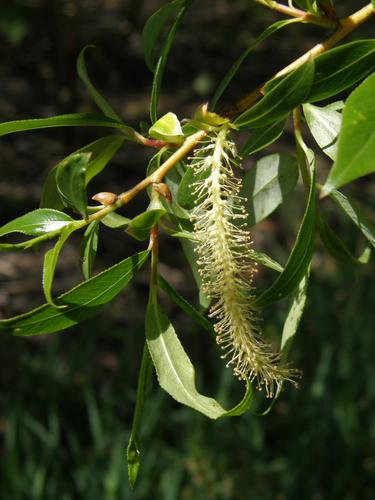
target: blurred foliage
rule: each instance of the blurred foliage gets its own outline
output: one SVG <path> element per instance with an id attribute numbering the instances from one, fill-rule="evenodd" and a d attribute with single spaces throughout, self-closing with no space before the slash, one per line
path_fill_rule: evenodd
<path id="1" fill-rule="evenodd" d="M 269 415 L 260 418 L 251 414 L 214 423 L 189 409 L 178 406 L 155 386 L 148 401 L 143 430 L 145 452 L 137 490 L 130 492 L 126 475 L 125 447 L 130 431 L 138 370 L 144 338 L 142 322 L 147 292 L 142 277 L 104 313 L 65 334 L 35 339 L 0 337 L 0 499 L 25 500 L 219 499 L 290 500 L 372 500 L 375 496 L 375 345 L 372 308 L 375 300 L 374 265 L 365 270 L 337 264 L 323 252 L 316 257 L 308 306 L 292 352 L 293 364 L 304 372 L 298 391 L 288 386 Z M 17 0 L 0 4 L 0 103 L 2 120 L 92 109 L 76 75 L 75 60 L 82 46 L 94 42 L 98 47 L 89 63 L 93 77 L 118 111 L 131 121 L 145 119 L 151 78 L 141 58 L 140 33 L 144 20 L 161 2 L 133 0 Z M 174 46 L 161 106 L 186 114 L 209 95 L 213 81 L 222 76 L 233 60 L 275 15 L 244 0 L 197 2 L 197 14 L 187 18 Z M 71 130 L 26 134 L 1 142 L 0 218 L 3 222 L 36 206 L 45 172 L 63 156 L 95 138 L 89 130 Z M 170 313 L 188 351 L 202 368 L 199 378 L 202 392 L 217 396 L 225 406 L 236 401 L 242 388 L 223 367 L 207 334 L 197 329 L 174 308 Z M 241 95 L 290 59 L 290 52 L 299 53 L 323 35 L 319 28 L 296 28 L 286 41 L 282 34 L 266 44 L 244 68 L 227 98 Z M 29 287 L 26 276 L 34 277 L 35 257 L 22 267 L 15 263 L 16 254 L 0 268 L 0 303 L 12 312 L 26 308 L 17 297 L 26 296 L 28 310 L 38 299 L 39 282 Z M 266 221 L 254 236 L 258 246 L 283 261 L 286 229 L 293 219 L 293 204 Z M 129 146 L 117 157 L 101 189 L 117 191 L 124 183 L 124 169 L 131 178 L 138 178 L 138 169 L 145 153 Z M 177 245 L 163 261 L 183 293 L 191 295 L 192 280 L 183 274 L 187 268 L 176 255 Z M 114 241 L 109 230 L 104 236 L 104 260 L 115 262 L 136 243 Z M 360 253 L 349 221 L 345 224 L 332 209 L 335 228 L 356 254 Z M 264 311 L 265 330 L 271 335 L 280 331 L 284 310 L 270 308 Z M 69 252 L 59 275 L 62 289 L 75 277 Z M 357 197 L 374 198 L 374 188 L 365 180 L 355 186 Z M 15 272 L 22 283 L 16 291 L 8 286 Z M 340 14 L 349 12 L 352 1 L 339 4 Z M 259 272 L 261 282 L 268 278 Z"/>

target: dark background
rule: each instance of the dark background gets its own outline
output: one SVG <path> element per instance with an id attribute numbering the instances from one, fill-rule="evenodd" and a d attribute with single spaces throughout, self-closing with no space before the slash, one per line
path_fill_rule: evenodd
<path id="1" fill-rule="evenodd" d="M 127 480 L 125 450 L 130 431 L 138 371 L 144 337 L 144 314 L 147 297 L 148 270 L 147 266 L 113 303 L 83 324 L 56 335 L 30 339 L 0 337 L 0 498 L 34 500 L 201 499 L 302 500 L 351 500 L 375 498 L 375 365 L 373 264 L 355 268 L 335 262 L 317 240 L 307 308 L 291 354 L 293 364 L 304 372 L 299 388 L 287 387 L 269 415 L 260 418 L 252 414 L 214 422 L 174 402 L 154 384 L 147 404 L 143 428 L 144 458 L 136 491 L 131 493 Z M 120 115 L 131 125 L 147 119 L 151 76 L 142 59 L 141 32 L 145 20 L 163 2 L 138 0 L 17 0 L 0 3 L 0 107 L 1 121 L 73 112 L 96 111 L 74 69 L 77 56 L 83 45 L 94 44 L 98 48 L 87 53 L 89 74 Z M 247 0 L 209 0 L 195 3 L 184 20 L 171 53 L 162 93 L 160 113 L 173 111 L 181 118 L 191 115 L 196 106 L 205 101 L 234 59 L 268 24 L 283 17 Z M 92 128 L 69 128 L 25 132 L 0 139 L 0 224 L 37 207 L 43 183 L 49 169 L 66 155 L 101 136 L 101 130 Z M 196 367 L 199 388 L 229 406 L 240 400 L 242 388 L 224 368 L 211 339 L 165 298 L 161 299 Z M 242 96 L 326 35 L 323 29 L 306 26 L 293 26 L 269 40 L 246 62 L 225 96 L 228 103 Z M 3 253 L 0 259 L 0 317 L 9 317 L 42 303 L 41 274 L 43 252 Z M 286 204 L 254 230 L 255 247 L 284 262 L 293 242 L 303 210 L 303 191 L 300 186 Z M 90 185 L 90 195 L 98 191 L 123 191 L 142 178 L 151 151 L 127 143 L 103 174 Z M 196 302 L 195 286 L 177 242 L 161 239 L 161 270 L 182 294 Z M 144 246 L 115 231 L 102 230 L 96 271 L 138 251 Z M 63 250 L 56 278 L 56 294 L 80 281 L 78 238 L 71 238 Z M 357 256 L 365 248 L 365 241 L 344 216 L 326 200 L 320 204 L 324 215 Z M 287 305 L 285 301 L 264 310 L 264 329 L 269 337 L 279 338 Z M 374 186 L 367 177 L 346 190 L 366 204 L 373 215 Z M 292 138 L 289 128 L 283 141 L 265 152 L 292 150 Z M 340 2 L 339 13 L 345 16 L 364 2 Z M 374 20 L 348 39 L 373 36 Z M 131 216 L 146 206 L 146 199 L 143 195 L 128 207 Z M 273 279 L 271 273 L 260 271 L 257 278 L 260 291 Z M 328 167 L 324 158 L 318 157 L 319 176 L 324 180 Z M 259 400 L 253 410 L 261 411 L 266 402 Z"/>

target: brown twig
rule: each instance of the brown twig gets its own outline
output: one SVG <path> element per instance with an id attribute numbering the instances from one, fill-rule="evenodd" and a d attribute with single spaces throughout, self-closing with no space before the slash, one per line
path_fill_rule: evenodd
<path id="1" fill-rule="evenodd" d="M 375 10 L 371 3 L 347 17 L 340 20 L 339 23 L 339 27 L 336 32 L 324 41 L 318 44 L 277 73 L 271 78 L 275 78 L 283 75 L 295 69 L 305 63 L 308 59 L 316 57 L 334 46 L 375 14 Z M 263 94 L 262 90 L 265 84 L 263 84 L 252 91 L 230 108 L 228 115 L 233 118 L 247 109 L 259 99 Z"/>

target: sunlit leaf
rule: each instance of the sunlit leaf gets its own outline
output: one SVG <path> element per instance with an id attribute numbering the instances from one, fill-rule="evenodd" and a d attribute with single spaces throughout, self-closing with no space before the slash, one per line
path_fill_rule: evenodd
<path id="1" fill-rule="evenodd" d="M 303 107 L 304 113 L 307 123 L 314 138 L 324 153 L 328 155 L 332 160 L 336 160 L 337 146 L 337 141 L 342 122 L 342 114 L 335 110 L 328 108 L 315 106 L 311 104 L 304 104 Z"/>
<path id="2" fill-rule="evenodd" d="M 73 221 L 73 219 L 68 215 L 59 211 L 51 209 L 37 209 L 26 214 L 11 221 L 0 228 L 0 236 L 16 232 L 22 233 L 28 235 L 37 236 L 61 229 Z"/>
<path id="3" fill-rule="evenodd" d="M 195 370 L 189 358 L 183 348 L 170 321 L 160 308 L 156 301 L 151 298 L 147 307 L 146 320 L 146 336 L 149 349 L 156 371 L 160 386 L 177 401 L 194 409 L 213 419 L 225 416 L 240 414 L 247 410 L 251 403 L 252 399 L 251 385 L 249 384 L 243 401 L 236 407 L 228 412 L 214 399 L 204 396 L 197 391 L 195 384 Z"/>
<path id="4" fill-rule="evenodd" d="M 72 126 L 86 126 L 109 127 L 122 130 L 122 131 L 129 140 L 134 140 L 133 129 L 120 122 L 104 116 L 91 113 L 76 113 L 74 114 L 67 114 L 46 118 L 19 120 L 1 123 L 0 124 L 0 136 L 23 131 L 34 130 L 48 128 Z"/>
<path id="5" fill-rule="evenodd" d="M 234 125 L 240 129 L 263 127 L 283 118 L 297 106 L 304 102 L 310 90 L 314 75 L 314 61 L 311 59 L 301 66 L 285 75 L 275 80 L 270 87 L 266 88 L 266 92 L 259 102 L 242 113 L 239 117 L 234 120 Z"/>
<path id="6" fill-rule="evenodd" d="M 169 112 L 159 119 L 153 124 L 149 130 L 150 137 L 157 139 L 161 139 L 170 142 L 181 142 L 184 137 L 179 120 L 175 114 L 171 112 Z"/>
<path id="7" fill-rule="evenodd" d="M 347 89 L 373 72 L 375 63 L 375 40 L 360 40 L 348 43 L 331 49 L 323 53 L 315 58 L 315 76 L 306 102 L 316 102 L 334 96 Z"/>
<path id="8" fill-rule="evenodd" d="M 54 247 L 47 251 L 44 257 L 43 270 L 43 278 L 42 280 L 44 293 L 47 303 L 54 307 L 59 307 L 54 302 L 52 298 L 52 286 L 56 267 L 59 255 L 62 248 L 68 238 L 75 229 L 74 225 L 70 225 L 63 228 L 60 235 L 58 240 L 54 246 Z"/>
<path id="9" fill-rule="evenodd" d="M 143 251 L 118 263 L 99 274 L 87 280 L 55 299 L 54 303 L 58 306 L 67 306 L 58 310 L 49 304 L 45 304 L 29 312 L 4 320 L 0 320 L 0 332 L 15 335 L 23 336 L 38 335 L 57 332 L 74 325 L 91 316 L 101 307 L 113 299 L 135 275 L 145 262 L 149 254 L 149 251 Z"/>
<path id="10" fill-rule="evenodd" d="M 375 172 L 375 129 L 374 125 L 375 121 L 375 74 L 373 74 L 354 90 L 347 100 L 343 115 L 342 127 L 338 143 L 337 157 L 322 191 L 323 196 L 329 194 L 332 190 L 342 186 L 353 180 L 368 174 Z"/>
<path id="11" fill-rule="evenodd" d="M 294 189 L 297 183 L 298 177 L 298 166 L 295 157 L 285 154 L 272 154 L 261 159 L 254 165 L 250 169 L 244 177 L 241 194 L 246 198 L 246 211 L 248 215 L 247 221 L 250 226 L 254 225 L 265 218 L 284 202 L 287 197 Z"/>

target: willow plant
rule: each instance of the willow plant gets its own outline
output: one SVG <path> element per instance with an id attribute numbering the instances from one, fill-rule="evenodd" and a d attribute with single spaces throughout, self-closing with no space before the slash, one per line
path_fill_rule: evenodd
<path id="1" fill-rule="evenodd" d="M 30 237 L 20 242 L 0 242 L 1 251 L 27 250 L 55 238 L 56 244 L 45 253 L 42 283 L 46 304 L 18 316 L 0 320 L 0 332 L 6 335 L 29 336 L 57 332 L 71 327 L 90 316 L 120 293 L 150 258 L 150 291 L 145 323 L 146 337 L 139 379 L 133 427 L 128 447 L 128 468 L 131 485 L 136 482 L 141 456 L 140 427 L 145 396 L 155 369 L 160 386 L 179 402 L 213 419 L 243 414 L 253 403 L 252 384 L 274 402 L 287 380 L 295 386 L 299 377 L 298 367 L 290 366 L 287 357 L 305 306 L 310 268 L 317 232 L 329 253 L 338 259 L 356 266 L 366 265 L 375 242 L 375 229 L 359 204 L 337 189 L 375 170 L 375 39 L 360 39 L 347 43 L 340 42 L 374 15 L 374 1 L 346 18 L 338 19 L 331 0 L 300 0 L 283 4 L 270 0 L 255 0 L 260 4 L 289 17 L 269 26 L 238 58 L 219 83 L 209 103 L 198 105 L 195 115 L 180 122 L 173 111 L 159 117 L 158 104 L 165 67 L 179 27 L 193 0 L 175 0 L 165 4 L 148 19 L 143 32 L 145 61 L 154 75 L 150 104 L 150 124 L 146 133 L 124 123 L 91 82 L 85 64 L 86 47 L 79 53 L 77 71 L 102 114 L 82 113 L 0 123 L 0 135 L 51 127 L 77 126 L 108 127 L 114 132 L 83 147 L 62 160 L 50 171 L 44 187 L 40 207 L 9 222 L 0 228 L 0 237 L 18 232 Z M 228 411 L 216 400 L 200 394 L 196 388 L 194 368 L 170 321 L 159 307 L 158 288 L 163 289 L 176 304 L 214 338 L 222 350 L 223 363 L 245 384 L 244 400 Z M 327 38 L 233 105 L 221 106 L 223 94 L 241 66 L 257 45 L 277 31 L 297 22 L 316 24 L 332 32 Z M 283 266 L 259 249 L 253 249 L 250 229 L 274 211 L 296 187 L 299 177 L 306 191 L 306 205 L 295 242 Z M 128 141 L 158 150 L 147 166 L 144 178 L 121 193 L 91 193 L 93 202 L 88 202 L 88 184 L 102 172 L 119 149 Z M 159 253 L 158 245 L 159 231 L 179 239 L 197 284 L 201 306 L 199 310 L 182 297 L 158 271 Z M 144 249 L 98 274 L 93 273 L 101 224 L 141 241 L 149 240 Z M 61 249 L 72 233 L 84 229 L 81 256 L 83 281 L 58 297 L 53 297 L 53 278 Z M 330 198 L 355 224 L 369 246 L 359 257 L 354 256 L 339 236 L 329 225 L 318 203 L 319 196 Z M 278 350 L 262 332 L 261 310 L 265 306 L 288 297 L 290 303 Z M 279 139 L 290 115 L 294 126 L 296 153 L 292 155 L 282 153 L 263 156 L 244 175 L 241 166 L 244 159 L 262 150 Z M 120 210 L 147 187 L 151 200 L 146 210 L 130 220 Z M 323 186 L 317 184 L 315 154 L 318 149 L 327 156 L 333 165 Z M 256 273 L 258 264 L 272 269 L 277 275 L 269 289 L 257 292 Z M 307 146 L 304 139 L 306 132 L 315 139 L 316 151 Z M 238 132 L 248 136 L 239 152 L 236 145 Z M 347 101 L 335 100 L 335 96 L 349 90 Z M 164 41 L 160 41 L 167 25 L 169 29 Z"/>

